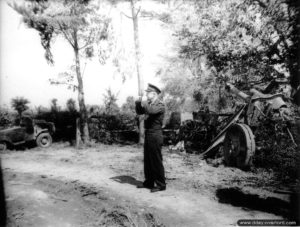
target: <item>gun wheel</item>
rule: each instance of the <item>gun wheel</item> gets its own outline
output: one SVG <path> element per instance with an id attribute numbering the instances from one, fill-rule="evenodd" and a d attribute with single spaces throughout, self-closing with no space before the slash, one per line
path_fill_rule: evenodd
<path id="1" fill-rule="evenodd" d="M 231 166 L 237 167 L 243 169 L 250 167 L 252 163 L 252 158 L 254 154 L 255 150 L 255 140 L 252 131 L 248 125 L 244 124 L 233 124 L 226 133 L 224 141 L 224 156 L 226 165 Z"/>
<path id="2" fill-rule="evenodd" d="M 7 150 L 7 143 L 3 141 L 1 141 L 0 144 L 0 151 L 3 151 Z"/>

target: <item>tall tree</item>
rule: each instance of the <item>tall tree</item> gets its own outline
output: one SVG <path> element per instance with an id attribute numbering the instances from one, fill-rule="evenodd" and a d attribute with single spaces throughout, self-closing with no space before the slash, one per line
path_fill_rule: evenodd
<path id="1" fill-rule="evenodd" d="M 73 50 L 74 55 L 74 59 L 75 72 L 78 85 L 76 87 L 78 94 L 78 99 L 80 114 L 80 124 L 81 140 L 85 143 L 89 140 L 88 123 L 87 125 L 88 117 L 84 96 L 84 90 L 81 65 L 81 57 L 87 57 L 89 58 L 94 56 L 95 48 L 100 41 L 108 38 L 107 34 L 110 20 L 106 16 L 98 14 L 99 5 L 92 4 L 91 0 L 78 0 L 74 1 L 68 0 L 54 0 L 50 1 L 44 0 L 26 0 L 26 5 L 19 5 L 15 2 L 12 6 L 15 10 L 23 16 L 24 23 L 30 28 L 32 28 L 38 31 L 41 39 L 41 43 L 45 51 L 45 58 L 49 64 L 54 64 L 53 56 L 51 52 L 51 45 L 54 37 L 59 36 L 63 37 Z M 101 50 L 98 53 L 99 58 L 103 58 Z"/>
<path id="2" fill-rule="evenodd" d="M 23 97 L 15 97 L 17 98 L 13 98 L 11 101 L 12 108 L 16 110 L 18 113 L 20 118 L 22 116 L 22 112 L 23 112 L 28 109 L 29 109 L 28 104 L 30 103 L 29 100 Z"/>
<path id="3" fill-rule="evenodd" d="M 139 35 L 139 30 L 138 15 L 140 10 L 137 10 L 136 7 L 137 0 L 130 0 L 131 6 L 132 19 L 133 23 L 134 37 L 135 50 L 136 62 L 136 67 L 138 82 L 138 92 L 139 96 L 143 96 L 143 76 L 141 70 L 141 53 Z"/>
<path id="4" fill-rule="evenodd" d="M 143 95 L 144 87 L 144 82 L 141 67 L 141 53 L 139 35 L 138 17 L 140 10 L 140 9 L 137 10 L 136 6 L 137 0 L 130 0 L 131 8 L 131 12 L 132 16 L 131 16 L 133 23 L 134 38 L 135 50 L 136 69 L 138 81 L 138 92 L 140 99 Z M 144 143 L 144 116 L 140 114 L 139 119 L 139 143 L 142 144 Z"/>

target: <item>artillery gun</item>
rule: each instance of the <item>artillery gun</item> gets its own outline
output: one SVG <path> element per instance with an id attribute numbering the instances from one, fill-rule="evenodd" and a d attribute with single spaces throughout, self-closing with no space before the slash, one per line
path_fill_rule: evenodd
<path id="1" fill-rule="evenodd" d="M 234 114 L 212 114 L 208 113 L 205 115 L 215 122 L 214 124 L 209 123 L 210 127 L 220 125 L 219 117 L 227 117 L 225 120 L 223 119 L 221 127 L 212 139 L 209 138 L 208 133 L 205 133 L 206 137 L 200 136 L 196 139 L 200 141 L 206 141 L 207 146 L 204 145 L 204 151 L 200 155 L 204 157 L 210 157 L 216 153 L 217 147 L 221 144 L 223 144 L 223 152 L 225 164 L 229 166 L 234 166 L 243 169 L 250 167 L 252 164 L 252 159 L 256 149 L 255 134 L 255 130 L 259 125 L 261 118 L 267 118 L 269 114 L 274 114 L 275 112 L 282 121 L 289 121 L 289 109 L 284 99 L 284 95 L 280 93 L 271 95 L 262 93 L 255 89 L 250 89 L 249 94 L 247 94 L 239 90 L 233 85 L 229 83 L 226 83 L 226 90 L 245 101 Z M 194 121 L 190 121 L 183 124 L 179 134 L 187 135 L 190 129 L 195 130 L 198 123 Z M 291 132 L 288 127 L 286 130 L 292 142 L 296 145 Z M 201 132 L 200 127 L 196 129 Z M 210 131 L 206 129 L 205 132 Z"/>

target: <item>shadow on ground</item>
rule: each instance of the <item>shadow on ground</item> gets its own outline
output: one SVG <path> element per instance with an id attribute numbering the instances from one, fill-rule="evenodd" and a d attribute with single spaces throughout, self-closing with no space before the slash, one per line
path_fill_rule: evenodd
<path id="1" fill-rule="evenodd" d="M 220 203 L 225 203 L 240 207 L 267 212 L 279 215 L 292 221 L 299 223 L 299 210 L 300 193 L 294 193 L 290 195 L 290 202 L 279 198 L 273 197 L 261 197 L 256 194 L 248 194 L 236 188 L 221 188 L 216 191 L 216 195 Z"/>
<path id="2" fill-rule="evenodd" d="M 117 182 L 124 184 L 130 184 L 135 186 L 142 185 L 142 182 L 137 180 L 134 177 L 123 175 L 119 176 L 118 176 L 110 178 L 111 179 Z"/>

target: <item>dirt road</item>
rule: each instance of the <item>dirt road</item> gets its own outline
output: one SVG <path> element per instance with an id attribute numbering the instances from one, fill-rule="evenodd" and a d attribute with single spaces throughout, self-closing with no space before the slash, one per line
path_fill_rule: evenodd
<path id="1" fill-rule="evenodd" d="M 263 185 L 271 176 L 267 174 L 246 173 L 237 169 L 221 167 L 216 168 L 209 165 L 195 156 L 169 152 L 164 149 L 164 161 L 167 179 L 167 191 L 151 193 L 146 189 L 137 189 L 136 187 L 143 178 L 142 148 L 130 146 L 111 146 L 99 145 L 87 149 L 77 150 L 71 148 L 66 144 L 55 144 L 52 148 L 42 150 L 38 148 L 22 151 L 9 151 L 1 155 L 3 167 L 9 220 L 7 226 L 164 226 L 236 226 L 237 220 L 242 219 L 282 219 L 281 213 L 250 209 L 244 207 L 221 203 L 216 191 L 221 188 L 243 184 L 244 188 L 254 190 L 261 194 L 271 194 L 267 184 Z M 250 186 L 254 182 L 261 182 L 261 187 L 257 188 Z"/>

